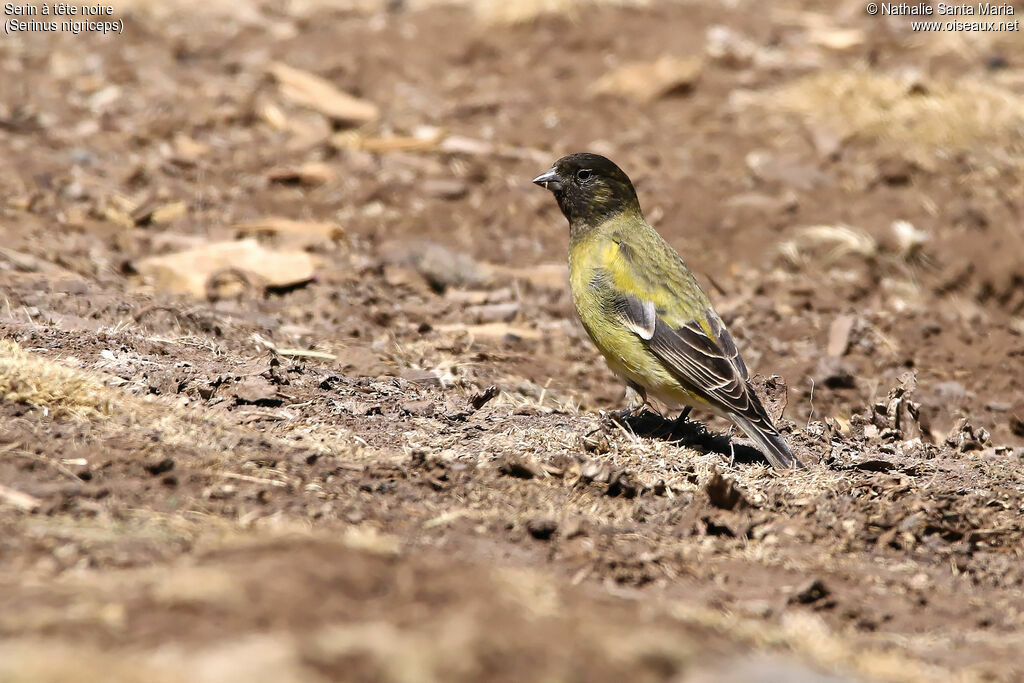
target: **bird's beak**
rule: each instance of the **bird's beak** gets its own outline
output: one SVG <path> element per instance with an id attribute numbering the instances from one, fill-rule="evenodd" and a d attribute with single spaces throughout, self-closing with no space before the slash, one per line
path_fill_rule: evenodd
<path id="1" fill-rule="evenodd" d="M 543 187 L 553 192 L 559 192 L 562 188 L 561 179 L 554 167 L 546 172 L 533 179 L 533 183 Z"/>

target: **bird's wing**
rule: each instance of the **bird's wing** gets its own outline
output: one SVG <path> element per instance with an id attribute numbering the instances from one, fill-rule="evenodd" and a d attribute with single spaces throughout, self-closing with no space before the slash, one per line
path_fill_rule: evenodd
<path id="1" fill-rule="evenodd" d="M 703 322 L 696 318 L 676 327 L 671 326 L 659 315 L 653 302 L 628 294 L 616 308 L 623 324 L 639 336 L 672 374 L 688 389 L 711 404 L 729 412 L 753 418 L 762 418 L 764 411 L 756 397 L 752 395 L 747 383 L 748 373 L 730 334 L 716 314 L 710 308 L 703 313 Z"/>
<path id="2" fill-rule="evenodd" d="M 602 265 L 608 281 L 615 286 L 614 313 L 624 326 L 639 337 L 664 366 L 686 389 L 717 408 L 756 420 L 767 417 L 763 408 L 748 386 L 748 371 L 731 336 L 690 271 L 671 247 L 648 226 L 649 231 L 637 231 L 634 225 L 629 236 L 613 236 L 615 247 L 607 252 Z"/>
<path id="3" fill-rule="evenodd" d="M 643 340 L 650 341 L 654 335 L 658 319 L 654 302 L 650 300 L 644 300 L 634 296 L 627 296 L 617 299 L 615 306 L 620 319 L 628 328 Z"/>

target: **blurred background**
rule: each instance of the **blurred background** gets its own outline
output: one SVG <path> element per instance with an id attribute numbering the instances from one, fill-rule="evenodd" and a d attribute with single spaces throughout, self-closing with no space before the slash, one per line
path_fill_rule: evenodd
<path id="1" fill-rule="evenodd" d="M 563 284 L 568 231 L 551 198 L 528 181 L 563 153 L 590 150 L 610 156 L 634 178 L 648 218 L 685 257 L 720 308 L 755 371 L 784 376 L 792 390 L 787 417 L 800 422 L 815 413 L 843 418 L 885 393 L 907 367 L 918 370 L 927 428 L 941 438 L 966 414 L 1002 439 L 1022 443 L 1021 372 L 1024 301 L 1021 215 L 1024 82 L 1020 32 L 914 32 L 911 17 L 869 16 L 861 2 L 840 3 L 499 1 L 473 2 L 120 3 L 124 35 L 19 33 L 0 43 L 3 224 L 9 246 L 133 291 L 186 293 L 272 314 L 287 310 L 288 324 L 263 331 L 285 345 L 348 347 L 358 370 L 372 376 L 413 366 L 471 383 L 515 376 L 523 391 L 576 402 L 589 409 L 617 407 L 623 391 L 585 343 Z M 282 296 L 238 305 L 239 282 L 219 283 L 231 291 L 208 292 L 207 271 L 178 282 L 196 263 L 146 259 L 243 237 L 256 239 L 268 250 L 304 251 L 315 259 L 265 259 L 286 272 L 268 275 Z M 465 330 L 510 351 L 475 365 L 446 352 L 450 333 Z M 65 313 L 94 319 L 103 299 L 71 297 Z M 486 290 L 470 302 L 455 290 Z"/>
<path id="2" fill-rule="evenodd" d="M 937 680 L 961 665 L 1012 676 L 1021 630 L 1018 446 L 1024 445 L 1024 48 L 1019 1 L 994 18 L 1018 28 L 983 32 L 913 30 L 914 16 L 869 16 L 864 2 L 721 0 L 118 1 L 123 35 L 25 31 L 0 35 L 0 331 L 23 348 L 0 347 L 0 395 L 92 422 L 50 421 L 5 402 L 0 438 L 0 525 L 0 590 L 11 588 L 0 628 L 0 655 L 31 680 L 69 680 L 63 659 L 123 680 L 139 680 L 141 662 L 169 680 L 351 677 L 426 680 L 632 675 L 671 680 L 701 653 L 783 645 L 822 666 L 889 680 Z M 688 261 L 734 334 L 752 372 L 782 376 L 789 388 L 784 421 L 823 457 L 863 457 L 870 465 L 850 475 L 846 464 L 781 484 L 756 468 L 732 469 L 748 498 L 716 490 L 718 454 L 692 464 L 667 445 L 619 435 L 588 441 L 597 411 L 622 408 L 625 394 L 577 324 L 566 282 L 567 226 L 549 193 L 529 183 L 563 153 L 594 151 L 614 159 L 634 180 L 647 218 Z M 502 474 L 464 469 L 524 451 L 593 456 L 641 470 L 650 482 L 633 489 L 608 472 L 587 475 L 623 497 L 582 495 L 548 482 L 567 473 L 502 461 Z M 685 601 L 668 616 L 613 602 L 608 595 L 643 586 Z M 905 372 L 917 372 L 913 431 L 889 412 Z M 499 565 L 553 566 L 560 579 L 449 564 L 453 555 Z M 229 632 L 248 634 L 175 669 L 184 649 Z M 32 358 L 103 374 L 103 388 L 70 376 Z M 796 681 L 803 671 L 754 662 L 736 681 L 763 670 Z M 266 552 L 242 548 L 234 536 L 257 529 Z M 311 530 L 330 534 L 324 545 L 292 545 Z M 661 478 L 660 499 L 631 501 Z M 122 661 L 101 654 L 113 644 L 129 647 Z M 944 465 L 917 467 L 943 447 Z M 803 618 L 813 610 L 839 635 Z M 42 398 L 42 376 L 59 388 Z"/>

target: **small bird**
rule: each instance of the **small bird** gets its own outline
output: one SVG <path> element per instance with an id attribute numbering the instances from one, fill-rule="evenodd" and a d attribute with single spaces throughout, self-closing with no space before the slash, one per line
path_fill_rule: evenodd
<path id="1" fill-rule="evenodd" d="M 552 192 L 570 227 L 569 263 L 570 283 L 575 306 L 585 329 L 613 371 L 645 400 L 651 395 L 672 408 L 684 408 L 684 418 L 692 407 L 707 409 L 729 418 L 758 445 L 771 464 L 778 469 L 804 466 L 783 440 L 749 382 L 747 369 L 728 330 L 684 261 L 644 218 L 635 189 L 626 174 L 610 160 L 597 154 L 577 153 L 560 158 L 551 169 L 532 181 Z"/>

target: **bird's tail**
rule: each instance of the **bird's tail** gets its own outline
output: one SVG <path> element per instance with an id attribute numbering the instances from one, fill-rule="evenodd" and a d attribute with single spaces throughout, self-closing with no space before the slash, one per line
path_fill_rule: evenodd
<path id="1" fill-rule="evenodd" d="M 803 464 L 791 451 L 778 431 L 763 419 L 754 420 L 734 414 L 729 417 L 754 441 L 770 463 L 775 469 L 804 468 Z"/>

